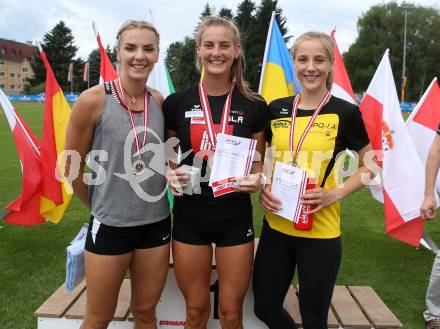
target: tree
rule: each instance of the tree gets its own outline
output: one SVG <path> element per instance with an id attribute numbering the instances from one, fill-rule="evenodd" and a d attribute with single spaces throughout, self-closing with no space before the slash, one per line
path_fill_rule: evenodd
<path id="1" fill-rule="evenodd" d="M 223 7 L 224 8 L 221 8 L 218 14 L 218 16 L 227 18 L 231 20 L 233 19 L 233 13 L 231 9 Z"/>
<path id="2" fill-rule="evenodd" d="M 272 14 L 272 11 L 276 11 L 276 17 L 281 33 L 286 41 L 287 42 L 291 37 L 284 37 L 287 32 L 286 23 L 286 19 L 282 15 L 282 11 L 278 6 L 278 0 L 262 0 L 256 11 L 255 18 L 252 24 L 246 29 L 241 31 L 252 37 L 252 41 L 248 43 L 246 51 L 246 77 L 251 87 L 254 91 L 258 90 L 266 41 L 269 26 Z M 248 1 L 244 1 L 245 5 L 243 6 L 249 6 Z"/>
<path id="3" fill-rule="evenodd" d="M 417 6 L 404 3 L 399 6 L 396 2 L 374 6 L 359 18 L 357 25 L 359 36 L 344 55 L 344 60 L 355 92 L 359 93 L 366 90 L 386 49 L 390 48 L 390 59 L 393 70 L 396 87 L 400 90 L 402 80 L 404 19 L 406 6 L 407 14 L 407 27 L 406 72 L 407 79 L 406 100 L 417 101 L 422 91 L 426 89 L 433 77 L 440 75 L 440 34 L 440 10 L 432 8 Z"/>
<path id="4" fill-rule="evenodd" d="M 170 45 L 168 49 L 165 61 L 176 90 L 180 90 L 189 85 L 196 83 L 200 77 L 195 67 L 195 39 L 191 37 L 185 37 L 184 42 L 175 42 Z"/>
<path id="5" fill-rule="evenodd" d="M 53 29 L 44 35 L 41 45 L 46 54 L 46 55 L 59 84 L 63 90 L 70 90 L 70 84 L 67 80 L 68 70 L 70 62 L 72 62 L 78 49 L 74 44 L 74 38 L 71 30 L 67 27 L 63 21 L 60 21 Z M 34 74 L 34 78 L 29 80 L 32 87 L 45 82 L 46 71 L 41 58 L 37 57 L 35 61 L 31 64 Z"/>
<path id="6" fill-rule="evenodd" d="M 88 57 L 89 67 L 89 80 L 90 86 L 93 86 L 99 84 L 100 72 L 100 53 L 98 48 L 96 48 L 90 53 Z"/>

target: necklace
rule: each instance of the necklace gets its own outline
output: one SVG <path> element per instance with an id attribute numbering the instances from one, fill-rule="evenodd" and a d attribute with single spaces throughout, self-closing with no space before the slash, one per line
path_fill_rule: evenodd
<path id="1" fill-rule="evenodd" d="M 123 91 L 120 93 L 124 96 L 123 97 L 127 96 L 127 97 L 132 103 L 134 105 L 136 104 L 137 98 L 141 95 L 135 96 L 131 96 L 122 85 L 121 80 L 122 79 L 119 79 L 119 83 L 121 91 Z"/>
<path id="2" fill-rule="evenodd" d="M 147 127 L 148 121 L 148 110 L 149 100 L 148 93 L 145 89 L 144 101 L 144 105 L 143 128 L 143 141 L 141 146 L 137 136 L 137 133 L 130 107 L 127 104 L 127 112 L 129 116 L 130 125 L 131 125 L 134 137 L 136 149 L 137 149 L 136 155 L 138 159 L 132 163 L 132 167 L 134 175 L 142 175 L 146 170 L 146 165 L 142 158 L 142 156 L 140 152 L 142 147 L 146 144 Z M 124 90 L 121 83 L 121 78 L 119 77 L 118 81 L 119 83 L 120 91 L 123 97 L 125 97 Z M 135 103 L 136 99 L 133 102 L 133 97 L 131 102 Z"/>

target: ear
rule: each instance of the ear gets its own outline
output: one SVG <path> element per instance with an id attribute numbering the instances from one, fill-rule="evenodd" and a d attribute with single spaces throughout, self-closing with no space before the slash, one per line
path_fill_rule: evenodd
<path id="1" fill-rule="evenodd" d="M 236 46 L 236 51 L 237 53 L 235 57 L 235 60 L 239 59 L 238 58 L 241 54 L 241 46 L 242 45 L 238 44 Z"/>
<path id="2" fill-rule="evenodd" d="M 200 48 L 201 48 L 200 44 L 197 43 L 196 46 L 196 52 L 197 56 L 200 56 Z"/>

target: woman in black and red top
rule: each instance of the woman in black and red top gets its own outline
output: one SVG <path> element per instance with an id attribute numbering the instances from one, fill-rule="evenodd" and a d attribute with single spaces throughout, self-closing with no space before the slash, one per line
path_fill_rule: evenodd
<path id="1" fill-rule="evenodd" d="M 172 193 L 176 196 L 174 206 L 173 245 L 173 255 L 177 281 L 186 301 L 187 323 L 188 328 L 205 328 L 210 314 L 210 276 L 213 250 L 212 243 L 216 244 L 215 254 L 219 283 L 219 317 L 223 328 L 242 328 L 242 304 L 249 284 L 253 258 L 253 239 L 252 208 L 249 193 L 259 190 L 262 186 L 264 150 L 264 131 L 267 120 L 266 103 L 259 96 L 252 93 L 243 78 L 243 62 L 238 28 L 229 20 L 218 17 L 206 17 L 199 26 L 196 38 L 197 63 L 204 68 L 203 82 L 189 87 L 168 97 L 164 104 L 167 138 L 177 137 L 182 154 L 179 166 L 184 164 L 201 169 L 201 177 L 200 190 L 190 195 L 181 193 L 181 188 L 188 184 L 188 176 L 180 169 L 170 170 L 168 180 Z M 208 185 L 211 161 L 215 142 L 210 137 L 209 131 L 214 134 L 221 132 L 231 135 L 257 140 L 257 157 L 253 163 L 250 176 L 239 178 L 240 183 L 235 192 L 214 198 L 212 188 Z M 209 106 L 204 107 L 201 98 L 206 96 Z M 222 130 L 221 125 L 223 115 L 228 119 Z M 212 116 L 213 129 L 205 123 L 210 121 Z"/>

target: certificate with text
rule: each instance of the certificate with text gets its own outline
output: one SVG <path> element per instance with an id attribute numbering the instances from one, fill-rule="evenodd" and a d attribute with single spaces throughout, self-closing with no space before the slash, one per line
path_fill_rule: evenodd
<path id="1" fill-rule="evenodd" d="M 228 193 L 234 192 L 233 186 L 240 184 L 234 181 L 234 177 L 244 176 L 248 175 L 252 167 L 257 141 L 252 139 L 234 136 L 221 133 L 217 135 L 217 142 L 210 176 L 209 185 L 213 188 L 213 192 L 215 197 Z"/>
<path id="2" fill-rule="evenodd" d="M 303 211 L 303 207 L 300 198 L 305 191 L 307 184 L 307 176 L 304 170 L 296 166 L 276 161 L 274 170 L 271 191 L 282 203 L 282 208 L 274 214 L 276 214 L 287 219 L 297 224 L 301 215 L 301 211 Z"/>

